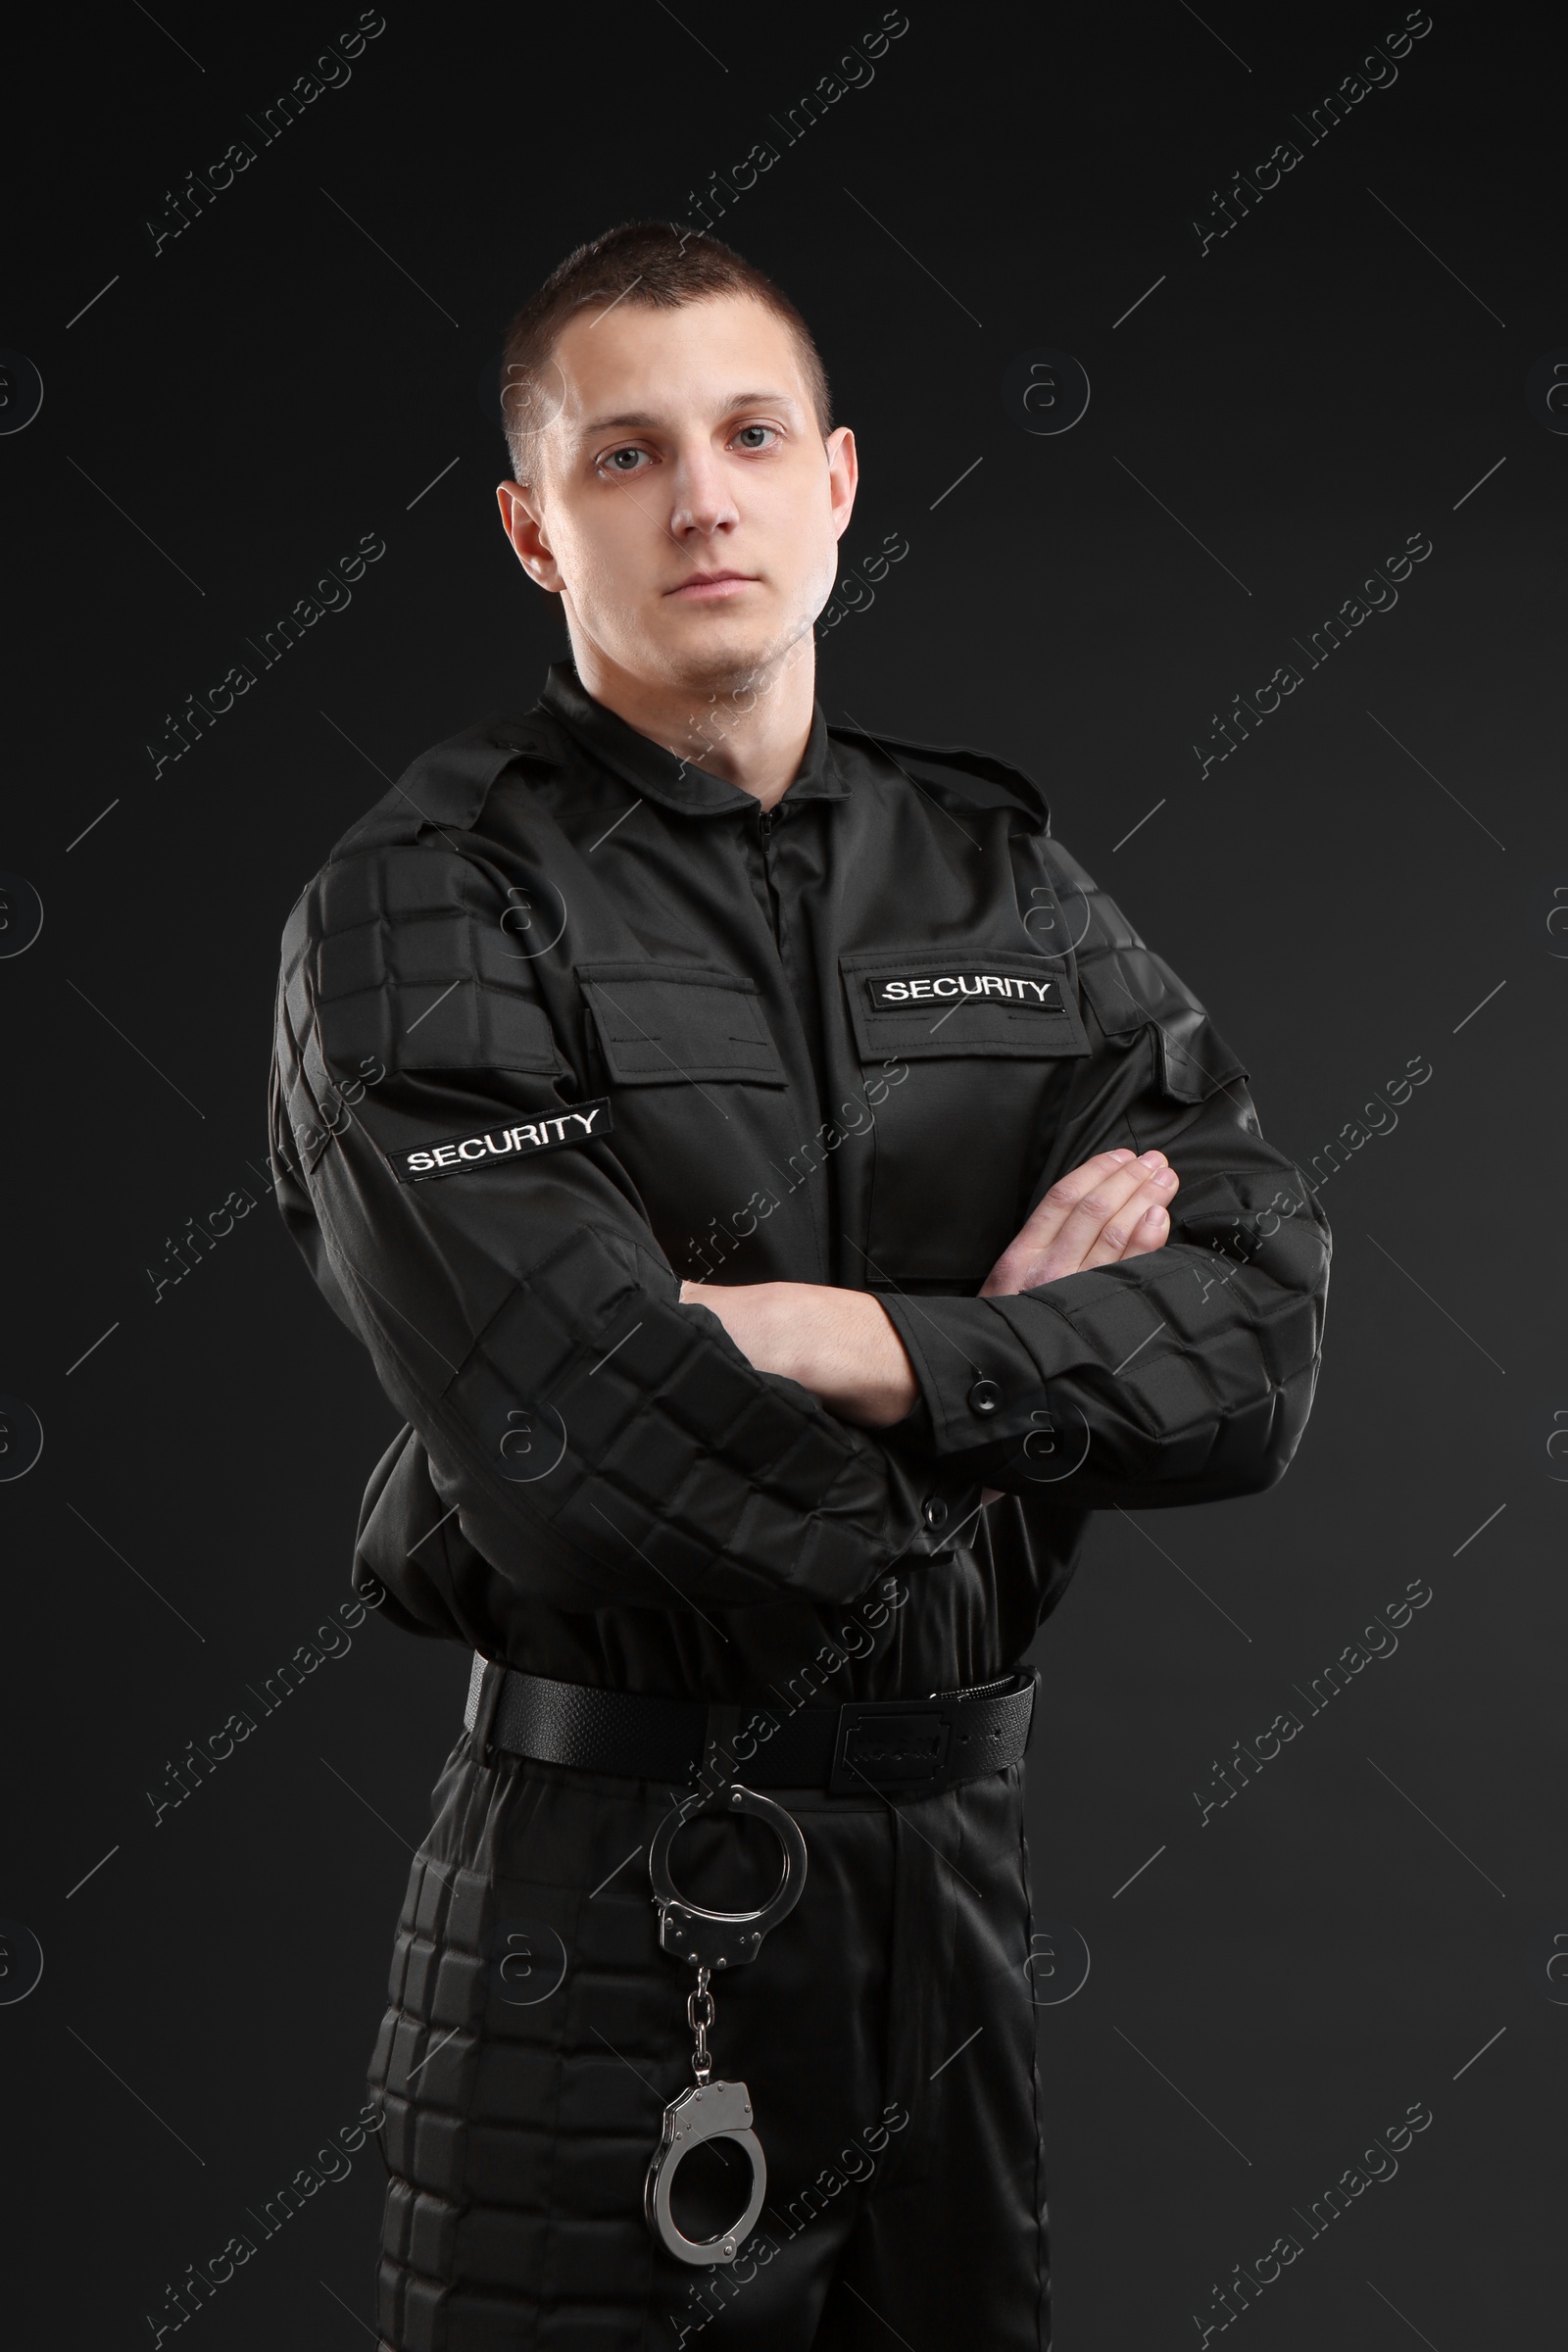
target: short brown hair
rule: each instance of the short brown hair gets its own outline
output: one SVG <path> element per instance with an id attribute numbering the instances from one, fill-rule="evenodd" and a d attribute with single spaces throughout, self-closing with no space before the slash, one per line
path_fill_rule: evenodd
<path id="1" fill-rule="evenodd" d="M 814 340 L 795 305 L 762 272 L 728 246 L 709 236 L 661 221 L 633 221 L 614 227 L 568 254 L 510 322 L 502 352 L 499 389 L 504 427 L 515 478 L 526 483 L 540 430 L 556 412 L 546 372 L 557 339 L 568 318 L 585 306 L 621 300 L 659 308 L 677 308 L 706 299 L 734 295 L 750 297 L 777 316 L 793 333 L 817 423 L 825 440 L 833 425 L 827 375 Z"/>

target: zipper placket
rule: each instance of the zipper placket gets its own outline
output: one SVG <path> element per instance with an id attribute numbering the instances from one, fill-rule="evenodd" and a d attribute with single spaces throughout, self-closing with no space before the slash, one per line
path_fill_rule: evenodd
<path id="1" fill-rule="evenodd" d="M 771 848 L 775 826 L 786 812 L 781 806 L 768 809 L 757 809 L 755 839 L 779 967 L 803 1064 L 803 1091 L 795 1108 L 804 1115 L 809 1102 L 815 1102 L 815 1121 L 823 1118 L 822 1089 L 824 1073 L 817 1060 L 804 1009 L 790 983 L 790 958 L 787 955 L 781 894 L 775 884 Z M 831 1282 L 834 1248 L 831 1210 L 819 1185 L 808 1186 L 808 1210 L 816 1239 L 821 1282 Z"/>
<path id="2" fill-rule="evenodd" d="M 771 861 L 771 842 L 776 810 L 759 808 L 757 818 L 757 835 L 761 858 L 762 874 L 776 949 L 782 958 L 782 938 L 779 897 L 774 884 Z"/>

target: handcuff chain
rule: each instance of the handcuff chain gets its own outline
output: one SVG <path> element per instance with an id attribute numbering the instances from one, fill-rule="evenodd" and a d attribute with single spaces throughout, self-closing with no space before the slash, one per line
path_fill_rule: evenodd
<path id="1" fill-rule="evenodd" d="M 687 2009 L 688 2023 L 694 2034 L 693 2070 L 696 2082 L 702 2087 L 708 2083 L 711 2071 L 711 2061 L 707 2037 L 714 2023 L 715 2009 L 713 1997 L 709 1985 L 710 1971 L 704 1966 L 697 1971 L 697 1988 L 688 1996 Z"/>

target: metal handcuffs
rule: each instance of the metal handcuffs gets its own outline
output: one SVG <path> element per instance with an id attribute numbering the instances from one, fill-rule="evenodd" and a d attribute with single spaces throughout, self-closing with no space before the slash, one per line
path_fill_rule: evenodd
<path id="1" fill-rule="evenodd" d="M 688 2022 L 694 2034 L 693 2083 L 665 2107 L 660 2144 L 651 2161 L 645 2186 L 645 2210 L 650 2229 L 670 2254 L 689 2265 L 730 2264 L 760 2215 L 766 2194 L 766 2162 L 756 2132 L 747 2085 L 713 2079 L 707 2037 L 715 2017 L 710 1973 L 756 1959 L 764 1936 L 796 1906 L 806 1882 L 807 1848 L 799 1825 L 781 1805 L 736 1783 L 683 1800 L 660 1823 L 649 1851 L 654 1901 L 660 1908 L 660 1947 L 696 1968 L 697 1984 L 687 2002 Z M 767 1902 L 755 1910 L 732 1913 L 709 1910 L 687 1899 L 674 1886 L 669 1865 L 670 1848 L 681 1827 L 712 1803 L 726 1813 L 748 1813 L 764 1822 L 780 1841 L 784 1863 L 779 1885 Z M 742 2148 L 752 2164 L 752 2190 L 742 2216 L 728 2228 L 702 2241 L 685 2237 L 673 2220 L 669 2204 L 674 2177 L 683 2158 L 699 2143 L 727 2137 Z"/>

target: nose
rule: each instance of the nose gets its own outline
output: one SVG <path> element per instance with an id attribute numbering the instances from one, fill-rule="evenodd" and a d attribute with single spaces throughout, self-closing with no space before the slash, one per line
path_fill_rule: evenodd
<path id="1" fill-rule="evenodd" d="M 668 527 L 677 541 L 687 547 L 734 527 L 739 521 L 738 510 L 726 470 L 707 441 L 679 450 L 670 483 L 672 502 Z"/>

